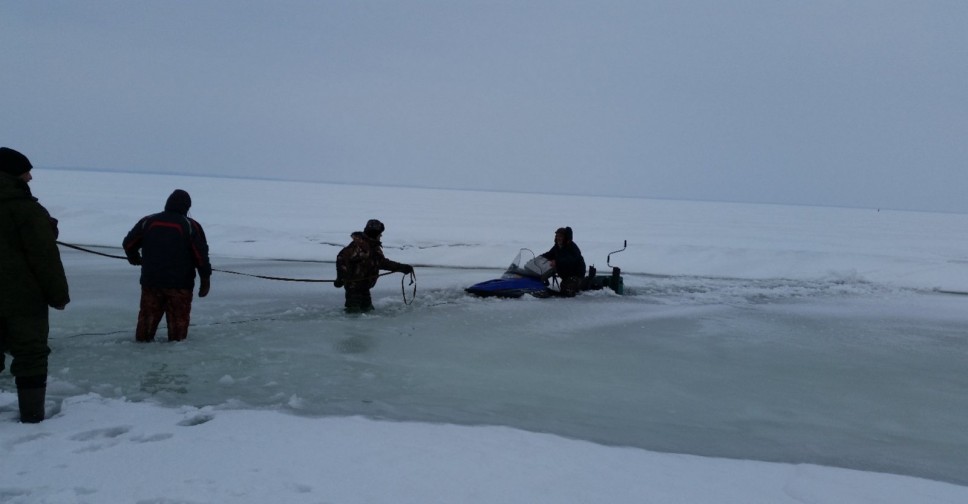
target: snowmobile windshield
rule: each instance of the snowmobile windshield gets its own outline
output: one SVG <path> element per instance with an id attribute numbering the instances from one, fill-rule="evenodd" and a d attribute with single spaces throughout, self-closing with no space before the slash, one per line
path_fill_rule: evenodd
<path id="1" fill-rule="evenodd" d="M 537 256 L 529 249 L 521 249 L 506 271 L 503 277 L 507 278 L 510 277 L 523 276 L 533 278 L 538 278 L 544 280 L 550 278 L 554 272 L 549 261 L 543 257 Z"/>

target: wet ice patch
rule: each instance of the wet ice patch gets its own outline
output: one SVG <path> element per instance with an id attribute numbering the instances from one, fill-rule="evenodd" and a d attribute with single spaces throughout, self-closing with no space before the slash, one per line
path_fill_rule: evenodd
<path id="1" fill-rule="evenodd" d="M 809 299 L 840 297 L 879 296 L 898 293 L 902 290 L 891 286 L 871 283 L 855 275 L 833 275 L 811 280 L 778 278 L 764 279 L 720 278 L 684 276 L 632 276 L 626 280 L 627 294 L 647 299 L 653 302 L 666 305 L 685 304 L 764 304 Z"/>

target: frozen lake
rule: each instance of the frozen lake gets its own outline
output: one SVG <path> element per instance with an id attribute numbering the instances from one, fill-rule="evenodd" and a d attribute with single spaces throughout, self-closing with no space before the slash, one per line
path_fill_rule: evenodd
<path id="1" fill-rule="evenodd" d="M 464 286 L 500 275 L 500 270 L 417 267 L 417 297 L 410 307 L 402 303 L 400 274 L 382 278 L 374 292 L 376 313 L 355 317 L 342 313 L 342 292 L 327 284 L 279 282 L 215 273 L 211 296 L 195 302 L 192 327 L 186 344 L 134 344 L 133 333 L 139 295 L 138 270 L 119 260 L 63 250 L 74 300 L 66 311 L 52 314 L 51 396 L 54 400 L 90 391 L 106 396 L 181 405 L 279 409 L 303 416 L 363 415 L 375 418 L 463 424 L 502 425 L 614 445 L 639 447 L 651 450 L 758 460 L 809 463 L 902 474 L 968 485 L 968 373 L 968 297 L 852 280 L 764 280 L 636 275 L 626 275 L 627 297 L 598 291 L 572 299 L 483 300 L 464 295 Z M 333 278 L 333 264 L 215 258 L 215 268 L 294 278 Z"/>

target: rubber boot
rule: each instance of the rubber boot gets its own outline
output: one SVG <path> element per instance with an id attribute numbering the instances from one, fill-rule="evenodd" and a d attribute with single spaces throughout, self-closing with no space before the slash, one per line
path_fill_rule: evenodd
<path id="1" fill-rule="evenodd" d="M 18 393 L 18 402 L 20 413 L 20 419 L 21 423 L 38 423 L 44 420 L 45 416 L 46 382 L 47 377 L 44 375 L 40 376 L 28 377 L 17 377 L 16 381 Z"/>

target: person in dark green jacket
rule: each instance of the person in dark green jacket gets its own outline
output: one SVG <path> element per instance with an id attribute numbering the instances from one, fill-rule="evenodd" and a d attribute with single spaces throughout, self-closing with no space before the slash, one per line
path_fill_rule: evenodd
<path id="1" fill-rule="evenodd" d="M 63 310 L 70 301 L 67 280 L 56 242 L 56 222 L 32 194 L 27 184 L 32 178 L 30 171 L 32 166 L 26 156 L 15 150 L 4 147 L 0 149 L 0 371 L 4 370 L 6 353 L 11 355 L 10 373 L 15 377 L 21 423 L 36 423 L 44 420 L 49 348 L 48 343 L 49 322 L 48 307 Z"/>

